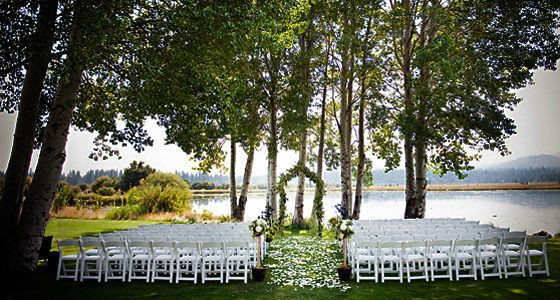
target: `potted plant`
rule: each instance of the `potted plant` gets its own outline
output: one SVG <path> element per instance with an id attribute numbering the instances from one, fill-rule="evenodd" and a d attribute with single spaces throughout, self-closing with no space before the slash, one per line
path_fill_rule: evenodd
<path id="1" fill-rule="evenodd" d="M 265 277 L 266 277 L 267 267 L 261 265 L 261 245 L 263 236 L 267 237 L 268 235 L 269 227 L 267 223 L 264 219 L 259 218 L 249 223 L 249 228 L 252 232 L 253 237 L 257 238 L 257 266 L 251 268 L 252 273 L 252 277 L 254 281 L 264 281 Z"/>
<path id="2" fill-rule="evenodd" d="M 337 270 L 340 281 L 349 281 L 351 277 L 351 266 L 348 265 L 347 260 L 347 241 L 354 233 L 351 220 L 342 220 L 338 217 L 334 224 L 336 238 L 342 242 L 342 250 L 343 260 L 342 264 L 338 266 Z"/>

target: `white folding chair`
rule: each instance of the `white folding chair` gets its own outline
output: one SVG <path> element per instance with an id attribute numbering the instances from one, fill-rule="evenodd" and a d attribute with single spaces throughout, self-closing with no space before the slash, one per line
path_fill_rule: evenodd
<path id="1" fill-rule="evenodd" d="M 403 265 L 406 269 L 407 277 L 408 282 L 415 279 L 423 279 L 427 282 L 429 280 L 428 275 L 428 261 L 426 256 L 428 252 L 427 247 L 427 241 L 413 241 L 411 242 L 404 242 L 402 245 L 402 261 Z M 411 275 L 411 273 L 420 273 L 420 275 Z"/>
<path id="2" fill-rule="evenodd" d="M 435 240 L 433 241 L 429 241 L 428 248 L 428 259 L 430 263 L 430 270 L 431 280 L 433 281 L 437 278 L 447 278 L 452 282 L 452 262 L 453 252 L 452 254 L 453 240 Z M 436 274 L 436 272 L 445 272 L 445 274 Z"/>
<path id="3" fill-rule="evenodd" d="M 243 280 L 246 284 L 248 277 L 249 271 L 251 267 L 249 249 L 249 243 L 241 241 L 226 241 L 225 244 L 226 268 L 226 283 L 229 283 L 229 280 Z"/>
<path id="4" fill-rule="evenodd" d="M 453 253 L 456 279 L 460 281 L 460 278 L 472 278 L 477 281 L 476 256 L 478 245 L 478 240 L 457 240 L 454 242 Z M 461 271 L 468 271 L 468 273 L 461 273 Z"/>
<path id="5" fill-rule="evenodd" d="M 129 282 L 133 279 L 145 279 L 148 283 L 150 279 L 151 268 L 152 262 L 152 252 L 151 243 L 147 241 L 141 240 L 133 240 L 127 242 L 127 250 L 128 254 L 127 256 L 128 260 L 127 264 L 128 266 Z"/>
<path id="6" fill-rule="evenodd" d="M 80 247 L 79 240 L 57 240 L 57 244 L 59 253 L 59 257 L 57 271 L 57 275 L 56 280 L 67 278 L 71 279 L 78 280 L 79 268 L 81 261 L 81 259 L 79 247 Z M 76 247 L 75 254 L 65 254 L 64 247 Z"/>
<path id="7" fill-rule="evenodd" d="M 80 253 L 81 259 L 80 272 L 81 274 L 80 281 L 83 281 L 83 279 L 96 279 L 101 283 L 103 264 L 103 255 L 101 242 L 97 240 L 84 241 L 80 240 Z"/>
<path id="8" fill-rule="evenodd" d="M 525 245 L 525 249 L 526 265 L 528 269 L 529 275 L 531 277 L 538 274 L 545 274 L 548 276 L 550 276 L 548 261 L 547 250 L 548 238 L 544 236 L 537 236 L 533 237 L 527 237 Z M 536 245 L 540 245 L 540 249 L 531 249 L 530 247 Z M 533 263 L 533 257 L 538 257 L 539 259 L 537 263 Z M 533 268 L 536 267 L 536 269 Z"/>
<path id="9" fill-rule="evenodd" d="M 377 250 L 379 246 L 379 242 L 375 241 L 355 241 L 353 251 L 354 265 L 354 270 L 357 282 L 360 282 L 360 280 L 373 280 L 378 283 L 378 272 L 377 267 L 378 267 L 376 255 L 377 255 Z M 364 276 L 361 274 L 373 274 L 373 276 Z"/>
<path id="10" fill-rule="evenodd" d="M 127 262 L 126 251 L 126 247 L 123 241 L 118 241 L 102 241 L 104 269 L 105 277 L 105 283 L 110 279 L 120 279 L 125 282 L 126 278 Z"/>
<path id="11" fill-rule="evenodd" d="M 202 260 L 201 273 L 202 271 L 202 283 L 213 280 L 214 281 L 219 281 L 223 284 L 224 259 L 224 251 L 223 242 L 202 242 L 200 245 Z"/>
<path id="12" fill-rule="evenodd" d="M 402 283 L 403 279 L 402 258 L 401 259 L 402 251 L 402 242 L 389 242 L 385 241 L 379 243 L 377 254 L 379 266 L 379 269 L 381 273 L 381 282 L 384 283 L 386 279 L 389 280 L 398 280 Z M 396 274 L 396 276 L 385 276 L 386 273 Z"/>
<path id="13" fill-rule="evenodd" d="M 525 249 L 525 245 L 526 237 L 511 237 L 509 238 L 504 238 L 502 241 L 501 253 L 502 263 L 505 279 L 512 275 L 521 275 L 525 277 L 524 263 L 525 261 L 524 255 Z"/>
<path id="14" fill-rule="evenodd" d="M 156 280 L 168 280 L 171 284 L 173 281 L 173 277 L 176 251 L 175 246 L 175 242 L 167 241 L 151 241 L 152 247 L 153 258 L 152 263 L 152 274 L 151 281 L 153 282 Z"/>
<path id="15" fill-rule="evenodd" d="M 480 270 L 481 279 L 483 280 L 487 277 L 495 276 L 500 278 L 502 278 L 501 265 L 500 251 L 501 245 L 501 238 L 490 238 L 481 240 L 480 239 L 477 253 L 478 261 L 478 266 Z"/>
<path id="16" fill-rule="evenodd" d="M 196 285 L 197 279 L 199 262 L 200 258 L 200 251 L 198 242 L 186 241 L 177 242 L 176 246 L 177 250 L 176 281 L 177 284 L 180 281 L 191 281 Z"/>

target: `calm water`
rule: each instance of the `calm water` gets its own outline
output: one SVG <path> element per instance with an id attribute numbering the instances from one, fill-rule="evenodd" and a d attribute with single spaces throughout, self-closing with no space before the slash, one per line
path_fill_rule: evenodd
<path id="1" fill-rule="evenodd" d="M 560 232 L 560 191 L 454 191 L 452 192 L 428 192 L 426 217 L 462 217 L 472 220 L 479 220 L 483 223 L 491 223 L 503 227 L 509 227 L 513 230 L 526 230 L 530 233 L 543 230 L 553 233 Z M 381 192 L 365 192 L 362 205 L 361 219 L 383 219 L 402 218 L 404 211 L 404 192 L 385 191 Z M 208 210 L 217 215 L 225 215 L 230 213 L 229 199 L 227 196 L 200 199 L 195 198 L 193 206 L 196 211 Z M 258 217 L 265 206 L 266 194 L 249 194 L 245 218 L 249 220 Z M 328 192 L 323 199 L 326 219 L 335 215 L 335 205 L 340 202 L 340 192 Z M 311 212 L 313 192 L 305 192 L 304 213 L 307 218 Z M 294 206 L 294 193 L 288 193 L 287 212 L 293 214 Z"/>

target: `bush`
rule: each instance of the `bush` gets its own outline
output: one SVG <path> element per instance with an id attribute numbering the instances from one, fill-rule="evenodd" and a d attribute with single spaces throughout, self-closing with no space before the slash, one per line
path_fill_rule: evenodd
<path id="1" fill-rule="evenodd" d="M 120 187 L 121 191 L 125 192 L 134 187 L 140 185 L 140 181 L 145 178 L 156 171 L 148 165 L 144 165 L 144 162 L 133 161 L 128 168 L 124 169 L 122 177 L 120 181 Z"/>
<path id="2" fill-rule="evenodd" d="M 102 196 L 111 196 L 115 194 L 116 192 L 114 188 L 110 187 L 109 187 L 103 186 L 105 187 L 102 187 L 97 190 L 97 194 L 101 195 Z"/>
<path id="3" fill-rule="evenodd" d="M 107 176 L 102 176 L 98 178 L 91 184 L 91 191 L 95 193 L 98 193 L 98 190 L 104 187 L 113 187 L 113 180 L 111 177 Z"/>
<path id="4" fill-rule="evenodd" d="M 84 192 L 88 189 L 88 185 L 85 183 L 82 183 L 78 184 L 78 186 L 82 192 Z"/>
<path id="5" fill-rule="evenodd" d="M 58 185 L 56 194 L 55 195 L 52 203 L 52 207 L 53 211 L 57 212 L 62 208 L 68 204 L 74 201 L 75 193 L 75 192 L 71 185 L 64 181 L 60 181 Z"/>
<path id="6" fill-rule="evenodd" d="M 127 206 L 120 207 L 116 207 L 112 209 L 105 214 L 105 219 L 112 220 L 134 220 L 144 213 L 139 205 L 125 205 Z"/>
<path id="7" fill-rule="evenodd" d="M 130 189 L 127 195 L 127 203 L 131 205 L 138 205 L 141 209 L 143 213 L 153 213 L 168 212 L 183 213 L 192 209 L 192 203 L 191 201 L 192 195 L 186 182 L 176 175 L 163 173 L 153 173 L 143 180 L 140 186 Z"/>
<path id="8" fill-rule="evenodd" d="M 159 172 L 148 175 L 145 179 L 141 180 L 141 186 L 158 186 L 163 189 L 167 187 L 176 187 L 182 189 L 189 189 L 189 184 L 177 175 L 169 173 L 162 173 Z"/>
<path id="9" fill-rule="evenodd" d="M 174 187 L 166 187 L 162 189 L 158 186 L 139 186 L 141 187 L 136 187 L 130 190 L 127 195 L 129 204 L 134 205 L 139 205 L 145 213 L 173 212 L 180 213 L 191 210 L 192 204 L 190 200 L 192 196 L 191 192 L 187 189 L 182 189 Z"/>

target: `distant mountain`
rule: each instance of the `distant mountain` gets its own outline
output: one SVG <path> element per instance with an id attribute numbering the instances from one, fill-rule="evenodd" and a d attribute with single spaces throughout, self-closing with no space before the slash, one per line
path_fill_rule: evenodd
<path id="1" fill-rule="evenodd" d="M 499 164 L 487 167 L 490 169 L 518 169 L 541 168 L 543 167 L 548 168 L 556 168 L 560 167 L 560 153 L 553 155 L 548 155 L 544 154 L 519 158 L 514 160 Z"/>

